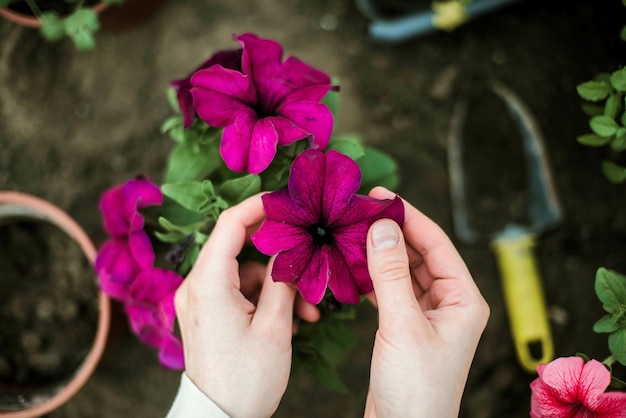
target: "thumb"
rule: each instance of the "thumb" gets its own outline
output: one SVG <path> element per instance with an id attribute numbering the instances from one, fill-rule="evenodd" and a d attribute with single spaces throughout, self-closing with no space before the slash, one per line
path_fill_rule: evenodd
<path id="1" fill-rule="evenodd" d="M 367 247 L 367 257 L 369 273 L 372 279 L 379 312 L 379 328 L 387 332 L 392 331 L 396 328 L 406 328 L 406 323 L 414 323 L 417 316 L 425 320 L 414 294 L 409 267 L 409 261 L 401 229 L 393 220 L 383 219 L 374 223 L 368 232 Z"/>

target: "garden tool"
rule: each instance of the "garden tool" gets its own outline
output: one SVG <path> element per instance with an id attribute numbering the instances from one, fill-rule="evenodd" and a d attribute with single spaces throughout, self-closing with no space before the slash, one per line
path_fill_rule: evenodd
<path id="1" fill-rule="evenodd" d="M 451 122 L 448 144 L 449 171 L 455 233 L 463 243 L 473 244 L 482 239 L 487 239 L 497 259 L 506 306 L 515 349 L 519 362 L 524 370 L 533 373 L 538 365 L 552 360 L 554 351 L 540 276 L 533 250 L 538 234 L 558 225 L 563 217 L 551 176 L 541 134 L 536 122 L 523 102 L 507 88 L 497 83 L 489 85 L 489 94 L 500 103 L 504 117 L 508 118 L 514 134 L 499 135 L 497 139 L 503 148 L 510 141 L 521 137 L 521 141 L 517 141 L 521 163 L 517 171 L 523 179 L 524 187 L 523 221 L 510 219 L 510 214 L 504 214 L 505 222 L 494 231 L 487 233 L 475 228 L 468 206 L 473 202 L 468 199 L 479 199 L 468 194 L 468 176 L 464 162 L 469 161 L 470 151 L 485 152 L 484 148 L 472 148 L 471 139 L 465 132 L 469 112 L 484 112 L 496 126 L 497 115 L 481 106 L 472 107 L 467 100 L 461 100 L 456 103 Z M 516 167 L 503 156 L 497 156 L 505 162 L 494 161 L 493 166 L 504 165 L 505 171 Z M 494 173 L 486 181 L 496 185 L 502 181 L 502 173 Z"/>

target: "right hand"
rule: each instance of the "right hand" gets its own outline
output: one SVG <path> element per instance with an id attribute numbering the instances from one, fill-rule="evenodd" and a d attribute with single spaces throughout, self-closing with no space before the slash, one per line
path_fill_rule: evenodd
<path id="1" fill-rule="evenodd" d="M 405 201 L 405 223 L 402 231 L 395 222 L 385 219 L 377 221 L 370 229 L 367 240 L 368 265 L 375 292 L 369 297 L 378 308 L 379 328 L 376 335 L 371 364 L 370 384 L 364 417 L 435 417 L 439 418 L 458 417 L 461 398 L 478 342 L 489 318 L 489 307 L 481 295 L 463 261 L 448 237 L 435 223 Z M 394 194 L 383 188 L 375 188 L 369 195 L 378 199 L 393 198 Z"/>

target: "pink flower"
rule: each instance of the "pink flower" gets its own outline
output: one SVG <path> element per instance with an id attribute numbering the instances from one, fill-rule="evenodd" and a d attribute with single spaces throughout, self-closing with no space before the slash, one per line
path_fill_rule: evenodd
<path id="1" fill-rule="evenodd" d="M 211 67 L 214 65 L 219 65 L 226 69 L 241 71 L 241 65 L 242 49 L 226 50 L 217 52 L 209 59 L 202 64 L 191 73 L 186 78 L 175 80 L 170 83 L 175 89 L 177 93 L 177 98 L 183 118 L 183 125 L 185 129 L 191 126 L 196 115 L 196 111 L 193 105 L 193 100 L 191 92 L 191 78 L 197 71 Z"/>
<path id="2" fill-rule="evenodd" d="M 130 298 L 125 305 L 131 328 L 141 341 L 151 346 L 159 348 L 159 360 L 165 366 L 174 369 L 184 369 L 183 347 L 181 341 L 174 333 L 175 314 L 174 303 L 174 295 L 177 288 L 182 283 L 183 279 L 172 271 L 156 268 L 152 268 L 141 271 L 134 281 L 130 289 Z"/>
<path id="3" fill-rule="evenodd" d="M 103 217 L 104 227 L 111 237 L 101 248 L 95 262 L 95 266 L 103 290 L 114 298 L 123 299 L 128 292 L 130 284 L 134 278 L 142 269 L 151 268 L 154 261 L 154 252 L 148 236 L 143 229 L 144 220 L 139 210 L 149 206 L 161 204 L 163 197 L 158 187 L 145 178 L 137 178 L 108 190 L 103 195 L 100 202 L 100 207 Z"/>
<path id="4" fill-rule="evenodd" d="M 278 254 L 273 265 L 272 276 L 275 281 L 295 283 L 304 299 L 313 304 L 320 303 L 328 286 L 338 301 L 353 304 L 359 302 L 359 296 L 372 291 L 373 287 L 367 267 L 366 254 L 366 237 L 370 226 L 378 219 L 389 218 L 401 225 L 404 221 L 404 207 L 400 197 L 390 200 L 379 200 L 355 194 L 360 185 L 361 174 L 358 165 L 350 158 L 333 150 L 325 154 L 320 151 L 308 150 L 301 153 L 293 162 L 288 183 L 288 190 L 279 190 L 262 196 L 266 218 L 258 232 L 252 236 L 253 244 L 265 255 Z"/>
<path id="5" fill-rule="evenodd" d="M 626 418 L 626 393 L 620 392 L 605 392 L 610 382 L 611 376 L 609 370 L 601 363 L 595 360 L 591 360 L 585 364 L 583 359 L 579 357 L 567 357 L 565 358 L 558 358 L 546 365 L 540 365 L 537 369 L 540 376 L 530 384 L 532 392 L 530 417 L 535 418 L 559 418 L 570 417 L 591 418 L 595 417 Z"/>
<path id="6" fill-rule="evenodd" d="M 234 38 L 243 46 L 242 72 L 216 65 L 198 72 L 191 78 L 194 105 L 200 118 L 213 127 L 224 128 L 221 145 L 221 155 L 227 166 L 237 172 L 259 173 L 267 168 L 275 156 L 277 145 L 284 146 L 307 137 L 312 149 L 323 149 L 327 146 L 332 130 L 333 118 L 329 109 L 319 102 L 331 88 L 330 77 L 291 56 L 283 62 L 283 48 L 276 42 L 259 38 L 253 34 L 245 34 Z"/>

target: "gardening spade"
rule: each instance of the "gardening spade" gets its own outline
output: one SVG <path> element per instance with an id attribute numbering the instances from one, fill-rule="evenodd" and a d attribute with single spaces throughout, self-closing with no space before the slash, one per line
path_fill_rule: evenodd
<path id="1" fill-rule="evenodd" d="M 561 222 L 562 216 L 538 125 L 522 101 L 507 88 L 499 84 L 491 84 L 489 94 L 499 102 L 505 116 L 513 127 L 514 135 L 504 133 L 497 138 L 503 149 L 507 142 L 522 137 L 518 142 L 521 165 L 517 171 L 522 176 L 525 189 L 522 193 L 524 220 L 511 219 L 509 212 L 505 216 L 504 223 L 488 233 L 473 228 L 474 217 L 468 209 L 468 189 L 467 174 L 464 169 L 463 156 L 471 151 L 486 152 L 485 149 L 471 149 L 465 130 L 469 111 L 488 113 L 488 118 L 497 122 L 495 114 L 481 106 L 472 109 L 467 101 L 457 101 L 452 118 L 448 143 L 449 172 L 455 231 L 459 239 L 465 243 L 475 243 L 486 237 L 497 259 L 514 345 L 519 362 L 524 370 L 534 373 L 538 365 L 552 360 L 554 351 L 540 276 L 533 252 L 537 235 Z M 494 161 L 485 171 L 506 163 L 503 171 L 511 171 L 516 167 L 508 162 Z M 505 176 L 494 172 L 487 182 L 496 185 L 503 182 Z M 508 211 L 499 211 L 487 221 L 493 224 L 502 213 Z M 501 154 L 495 160 L 507 160 Z M 463 153 L 464 141 L 469 150 Z"/>

